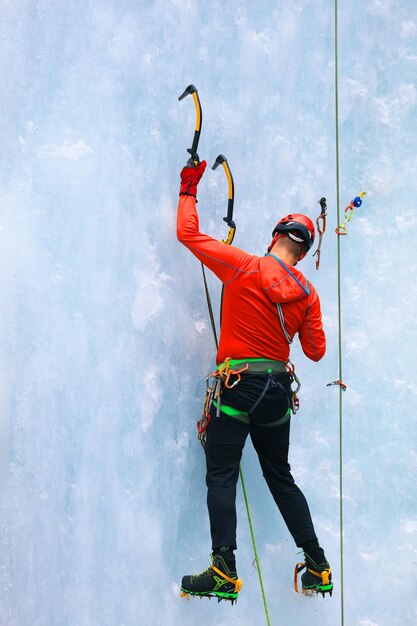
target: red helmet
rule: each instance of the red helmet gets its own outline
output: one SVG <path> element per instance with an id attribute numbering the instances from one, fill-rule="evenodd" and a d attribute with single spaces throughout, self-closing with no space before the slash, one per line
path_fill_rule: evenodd
<path id="1" fill-rule="evenodd" d="M 279 233 L 287 234 L 292 240 L 305 245 L 305 251 L 300 254 L 298 260 L 301 260 L 312 246 L 314 242 L 315 234 L 314 224 L 309 217 L 303 214 L 294 213 L 286 216 L 279 221 L 272 232 L 273 239 L 269 248 L 268 251 L 272 248 L 278 238 Z"/>
<path id="2" fill-rule="evenodd" d="M 307 250 L 311 248 L 314 242 L 315 234 L 314 224 L 308 216 L 302 214 L 294 213 L 295 214 L 290 214 L 281 219 L 276 226 L 272 234 L 273 236 L 277 233 L 287 233 L 289 237 L 295 241 L 302 243 L 306 246 Z"/>

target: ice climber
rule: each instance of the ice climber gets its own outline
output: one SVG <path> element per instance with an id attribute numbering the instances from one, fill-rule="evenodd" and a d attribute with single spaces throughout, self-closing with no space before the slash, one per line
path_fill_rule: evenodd
<path id="1" fill-rule="evenodd" d="M 207 499 L 212 545 L 211 566 L 200 574 L 183 576 L 181 588 L 185 594 L 216 597 L 235 601 L 242 583 L 238 577 L 234 552 L 236 548 L 236 489 L 242 452 L 248 433 L 257 452 L 264 477 L 295 544 L 303 550 L 306 570 L 301 576 L 303 591 L 331 592 L 332 587 L 330 566 L 317 538 L 306 499 L 294 481 L 288 459 L 291 409 L 292 405 L 291 378 L 286 366 L 289 360 L 291 342 L 297 332 L 304 352 L 312 361 L 319 361 L 325 353 L 326 342 L 322 324 L 320 300 L 313 286 L 295 266 L 307 253 L 313 244 L 315 234 L 313 222 L 305 215 L 293 213 L 280 220 L 274 228 L 267 255 L 260 257 L 250 254 L 235 246 L 225 244 L 201 232 L 196 207 L 197 187 L 207 163 L 203 161 L 194 167 L 189 164 L 181 170 L 181 183 L 177 217 L 177 234 L 179 241 L 222 281 L 224 289 L 220 338 L 216 361 L 221 380 L 221 395 L 211 405 L 205 444 Z"/>

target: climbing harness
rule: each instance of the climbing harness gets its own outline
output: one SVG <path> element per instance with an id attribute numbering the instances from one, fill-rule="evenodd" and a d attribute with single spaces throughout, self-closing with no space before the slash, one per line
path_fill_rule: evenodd
<path id="1" fill-rule="evenodd" d="M 353 199 L 347 206 L 344 210 L 344 215 L 345 219 L 335 230 L 336 234 L 343 236 L 347 234 L 347 223 L 353 218 L 354 210 L 362 205 L 362 199 L 366 192 L 360 192 L 360 194 Z"/>
<path id="2" fill-rule="evenodd" d="M 209 424 L 211 415 L 210 410 L 212 404 L 216 407 L 216 417 L 220 417 L 220 412 L 249 425 L 251 415 L 258 407 L 271 385 L 281 387 L 288 399 L 288 410 L 278 419 L 263 425 L 263 427 L 274 427 L 282 425 L 288 421 L 292 412 L 295 413 L 298 407 L 297 401 L 294 399 L 299 388 L 289 391 L 277 380 L 272 378 L 274 374 L 290 373 L 291 382 L 296 379 L 299 384 L 294 374 L 292 363 L 290 371 L 288 362 L 251 358 L 244 360 L 234 360 L 229 357 L 206 378 L 206 395 L 203 407 L 203 415 L 197 423 L 200 443 L 205 446 L 206 431 Z M 269 374 L 264 387 L 255 403 L 248 409 L 243 411 L 223 403 L 221 399 L 222 393 L 225 388 L 232 389 L 239 383 L 243 372 Z"/>
<path id="3" fill-rule="evenodd" d="M 313 257 L 317 255 L 316 264 L 316 270 L 319 269 L 321 248 L 323 236 L 326 230 L 327 203 L 326 197 L 322 197 L 319 202 L 321 207 L 321 211 L 319 215 L 316 220 L 317 229 L 319 236 L 318 246 L 316 250 L 313 254 Z"/>

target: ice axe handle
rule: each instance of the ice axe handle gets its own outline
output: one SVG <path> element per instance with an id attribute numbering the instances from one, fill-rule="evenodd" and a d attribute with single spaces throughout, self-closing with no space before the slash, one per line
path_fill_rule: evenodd
<path id="1" fill-rule="evenodd" d="M 194 102 L 196 110 L 196 126 L 193 141 L 191 148 L 187 149 L 188 152 L 191 156 L 187 163 L 188 166 L 198 166 L 200 163 L 199 157 L 197 153 L 198 146 L 202 124 L 202 111 L 197 89 L 194 85 L 190 84 L 179 97 L 178 100 L 182 100 L 188 95 L 192 95 Z"/>
<path id="2" fill-rule="evenodd" d="M 212 169 L 216 170 L 219 165 L 223 165 L 224 170 L 228 181 L 228 205 L 227 216 L 223 218 L 223 219 L 234 232 L 236 228 L 233 218 L 234 196 L 234 184 L 232 175 L 226 158 L 224 155 L 220 154 L 216 159 Z"/>

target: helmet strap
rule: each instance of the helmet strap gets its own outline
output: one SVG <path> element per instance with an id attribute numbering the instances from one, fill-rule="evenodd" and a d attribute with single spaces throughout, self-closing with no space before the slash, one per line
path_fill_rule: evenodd
<path id="1" fill-rule="evenodd" d="M 306 251 L 303 243 L 299 243 L 300 251 L 299 258 L 298 256 L 297 262 L 301 261 L 307 254 L 307 251 Z"/>
<path id="2" fill-rule="evenodd" d="M 272 240 L 267 250 L 268 252 L 269 253 L 274 246 L 278 239 L 282 237 L 283 236 L 279 233 L 277 231 L 274 235 Z"/>

